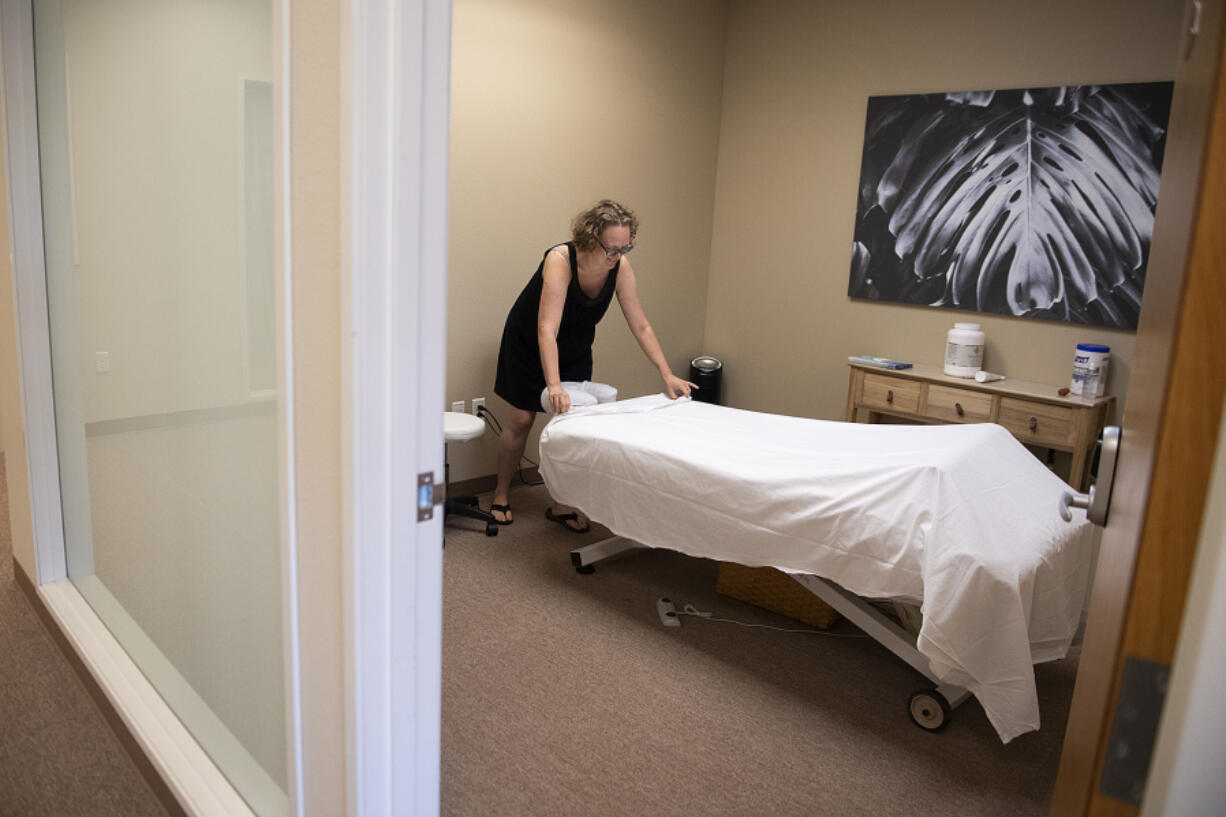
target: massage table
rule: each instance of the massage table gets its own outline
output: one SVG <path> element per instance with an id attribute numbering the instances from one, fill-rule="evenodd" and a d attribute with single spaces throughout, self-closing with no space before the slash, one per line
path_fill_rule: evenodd
<path id="1" fill-rule="evenodd" d="M 911 714 L 917 725 L 935 731 L 945 725 L 954 707 L 974 694 L 1003 742 L 1040 727 L 1033 664 L 1064 658 L 1081 622 L 1097 540 L 1083 514 L 1062 521 L 1057 509 L 1067 486 L 998 424 L 911 426 L 831 422 L 746 411 L 689 400 L 654 395 L 573 410 L 553 417 L 541 433 L 541 473 L 554 500 L 580 509 L 615 535 L 571 554 L 575 565 L 587 572 L 593 562 L 636 547 L 664 548 L 692 556 L 783 570 L 937 685 L 911 696 Z M 865 598 L 919 604 L 923 615 L 918 635 L 911 636 Z"/>

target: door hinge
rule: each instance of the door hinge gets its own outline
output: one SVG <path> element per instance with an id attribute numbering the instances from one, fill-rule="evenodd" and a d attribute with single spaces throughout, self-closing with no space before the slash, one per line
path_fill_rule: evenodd
<path id="1" fill-rule="evenodd" d="M 1106 755 L 1100 787 L 1102 794 L 1126 803 L 1141 805 L 1170 675 L 1170 665 L 1127 656 L 1122 675 L 1115 715 Z"/>
<path id="2" fill-rule="evenodd" d="M 1186 30 L 1186 44 L 1183 57 L 1185 61 L 1191 58 L 1196 42 L 1200 33 L 1203 8 L 1203 0 L 1192 0 L 1190 14 L 1190 18 Z"/>
<path id="3" fill-rule="evenodd" d="M 445 497 L 444 492 L 436 485 L 432 471 L 418 473 L 417 504 L 417 522 L 432 520 L 434 507 L 442 503 Z"/>

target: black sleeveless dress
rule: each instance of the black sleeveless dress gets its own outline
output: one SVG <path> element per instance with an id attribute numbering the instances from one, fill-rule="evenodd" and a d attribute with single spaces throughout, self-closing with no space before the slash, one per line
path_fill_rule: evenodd
<path id="1" fill-rule="evenodd" d="M 538 315 L 543 284 L 543 266 L 550 247 L 544 255 L 538 268 L 513 305 L 506 321 L 500 347 L 494 392 L 513 406 L 528 411 L 541 411 L 540 396 L 546 385 L 540 358 L 537 330 Z M 589 298 L 579 286 L 576 249 L 573 242 L 567 242 L 571 275 L 557 337 L 559 372 L 561 381 L 585 381 L 591 379 L 593 367 L 592 347 L 597 324 L 604 315 L 614 295 L 620 260 L 610 272 L 604 286 L 595 298 Z"/>

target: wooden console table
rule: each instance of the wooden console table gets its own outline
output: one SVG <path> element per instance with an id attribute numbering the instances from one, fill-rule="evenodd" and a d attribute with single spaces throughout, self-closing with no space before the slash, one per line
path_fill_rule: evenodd
<path id="1" fill-rule="evenodd" d="M 867 423 L 878 422 L 883 415 L 921 423 L 963 423 L 992 422 L 1000 424 L 1024 444 L 1071 453 L 1072 460 L 1068 482 L 1080 492 L 1088 489 L 1088 467 L 1100 432 L 1109 417 L 1114 398 L 1109 396 L 1089 399 L 1074 395 L 1060 396 L 1056 386 L 1007 379 L 990 383 L 979 383 L 971 379 L 951 377 L 944 374 L 941 367 L 917 363 L 912 369 L 892 370 L 849 362 L 850 370 L 846 419 L 854 423 L 859 409 L 865 409 Z"/>

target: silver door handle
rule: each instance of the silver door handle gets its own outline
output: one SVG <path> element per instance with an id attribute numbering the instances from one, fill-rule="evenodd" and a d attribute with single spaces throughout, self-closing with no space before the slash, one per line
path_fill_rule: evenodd
<path id="1" fill-rule="evenodd" d="M 1091 486 L 1088 493 L 1076 493 L 1068 491 L 1064 491 L 1059 501 L 1059 509 L 1062 519 L 1067 522 L 1072 522 L 1072 515 L 1070 508 L 1088 509 L 1091 505 L 1093 501 L 1095 493 L 1095 486 Z"/>
<path id="2" fill-rule="evenodd" d="M 1110 504 L 1116 464 L 1122 433 L 1120 427 L 1108 426 L 1103 429 L 1100 445 L 1099 472 L 1095 486 L 1091 486 L 1088 493 L 1064 492 L 1059 500 L 1059 511 L 1063 521 L 1072 522 L 1070 507 L 1085 509 L 1090 522 L 1105 527 Z"/>

